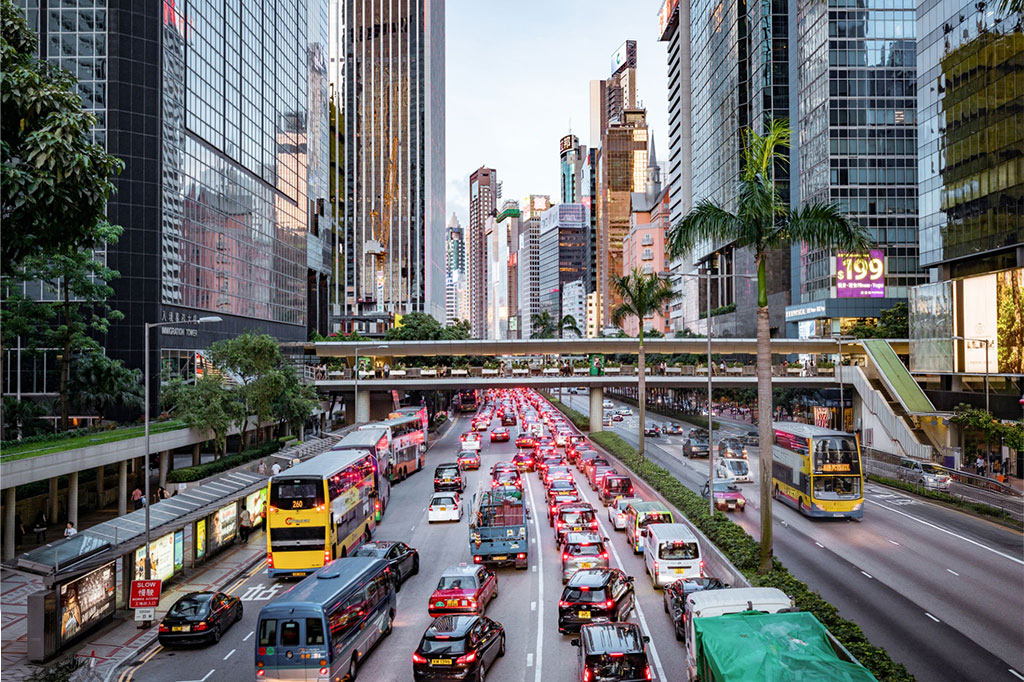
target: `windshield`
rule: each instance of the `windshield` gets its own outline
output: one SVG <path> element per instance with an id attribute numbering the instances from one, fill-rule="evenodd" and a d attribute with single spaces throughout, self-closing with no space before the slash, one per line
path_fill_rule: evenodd
<path id="1" fill-rule="evenodd" d="M 738 460 L 726 459 L 724 462 L 725 466 L 733 473 L 737 475 L 745 475 L 749 473 L 749 468 L 747 462 L 744 460 Z"/>
<path id="2" fill-rule="evenodd" d="M 665 560 L 686 560 L 697 559 L 699 555 L 697 544 L 693 542 L 674 541 L 661 543 L 659 549 L 658 558 Z"/>
<path id="3" fill-rule="evenodd" d="M 320 479 L 294 479 L 290 480 L 274 480 L 271 485 L 270 504 L 274 508 L 287 510 L 296 509 L 313 509 L 324 503 L 324 495 L 323 484 Z"/>
<path id="4" fill-rule="evenodd" d="M 815 498 L 823 500 L 854 499 L 860 497 L 860 478 L 855 476 L 814 476 L 814 482 L 813 489 Z"/>
<path id="5" fill-rule="evenodd" d="M 814 473 L 859 473 L 859 458 L 855 438 L 847 436 L 826 436 L 813 439 L 814 457 Z"/>
<path id="6" fill-rule="evenodd" d="M 638 521 L 639 528 L 645 527 L 653 523 L 672 523 L 672 516 L 667 512 L 648 512 L 641 517 Z"/>
<path id="7" fill-rule="evenodd" d="M 560 515 L 560 519 L 563 523 L 579 525 L 593 521 L 595 518 L 594 512 L 590 510 L 584 510 L 580 511 L 563 511 Z"/>
<path id="8" fill-rule="evenodd" d="M 725 482 L 716 482 L 714 485 L 714 489 L 716 493 L 736 492 L 740 489 L 731 483 Z"/>
<path id="9" fill-rule="evenodd" d="M 442 576 L 436 589 L 441 590 L 476 589 L 477 585 L 475 576 L 469 575 L 464 576 Z"/>
<path id="10" fill-rule="evenodd" d="M 458 655 L 465 653 L 466 639 L 437 639 L 423 638 L 421 645 L 421 650 L 423 654 L 431 655 L 435 656 L 447 654 Z"/>
<path id="11" fill-rule="evenodd" d="M 929 464 L 921 464 L 924 473 L 932 475 L 946 475 L 947 471 L 935 465 Z"/>
<path id="12" fill-rule="evenodd" d="M 577 588 L 567 587 L 563 595 L 563 600 L 566 601 L 581 603 L 599 603 L 605 601 L 605 588 L 594 588 L 584 591 Z"/>
<path id="13" fill-rule="evenodd" d="M 168 614 L 170 616 L 186 618 L 199 618 L 204 616 L 207 612 L 210 603 L 208 599 L 183 599 L 173 605 Z"/>
<path id="14" fill-rule="evenodd" d="M 600 545 L 587 543 L 588 544 L 571 544 L 567 545 L 566 553 L 572 556 L 600 556 L 602 547 Z"/>

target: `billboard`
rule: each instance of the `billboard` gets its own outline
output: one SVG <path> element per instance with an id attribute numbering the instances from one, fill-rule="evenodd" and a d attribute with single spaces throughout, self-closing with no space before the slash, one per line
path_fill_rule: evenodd
<path id="1" fill-rule="evenodd" d="M 675 23 L 677 23 L 672 21 L 680 0 L 664 0 L 658 14 L 658 40 L 661 41 L 667 40 L 667 29 Z"/>
<path id="2" fill-rule="evenodd" d="M 237 522 L 237 504 L 233 502 L 218 510 L 212 516 L 212 529 L 210 541 L 210 548 L 215 549 L 220 547 L 230 541 L 235 537 Z"/>
<path id="3" fill-rule="evenodd" d="M 89 629 L 93 624 L 115 612 L 116 581 L 116 562 L 112 562 L 79 578 L 59 586 L 59 640 L 62 645 Z"/>
<path id="4" fill-rule="evenodd" d="M 620 45 L 611 56 L 611 75 L 614 76 L 622 69 L 631 66 L 635 66 L 636 42 L 628 40 Z"/>
<path id="5" fill-rule="evenodd" d="M 559 145 L 561 154 L 572 149 L 578 147 L 578 142 L 575 136 L 570 134 L 562 137 Z"/>
<path id="6" fill-rule="evenodd" d="M 150 542 L 150 557 L 152 562 L 151 577 L 166 581 L 174 575 L 175 569 L 175 540 L 173 532 Z M 145 545 L 135 551 L 135 574 L 134 579 L 141 580 L 145 578 Z"/>
<path id="7" fill-rule="evenodd" d="M 838 253 L 836 257 L 836 274 L 837 298 L 884 298 L 885 294 L 884 265 L 884 254 L 882 250 L 871 250 L 866 254 Z"/>
<path id="8" fill-rule="evenodd" d="M 1024 267 L 967 278 L 960 281 L 957 293 L 961 324 L 956 334 L 962 337 L 962 371 L 970 373 L 993 373 L 1024 374 Z"/>
<path id="9" fill-rule="evenodd" d="M 953 357 L 953 302 L 951 281 L 944 281 L 921 285 L 910 288 L 908 301 L 910 344 L 910 367 L 912 371 L 952 372 L 954 368 Z"/>
<path id="10" fill-rule="evenodd" d="M 996 273 L 996 333 L 997 343 L 996 354 L 998 371 L 1002 373 L 1024 374 L 1024 267 Z"/>

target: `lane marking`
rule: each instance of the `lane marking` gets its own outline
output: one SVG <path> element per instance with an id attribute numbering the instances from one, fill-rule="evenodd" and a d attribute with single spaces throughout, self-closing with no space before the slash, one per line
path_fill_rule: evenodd
<path id="1" fill-rule="evenodd" d="M 248 578 L 253 576 L 264 569 L 264 562 L 259 562 L 248 574 Z"/>
<path id="2" fill-rule="evenodd" d="M 233 649 L 225 655 L 222 660 L 226 660 L 233 655 L 236 651 L 236 649 Z"/>
<path id="3" fill-rule="evenodd" d="M 537 572 L 537 566 L 535 565 L 532 566 L 532 571 L 535 572 Z"/>
<path id="4" fill-rule="evenodd" d="M 959 576 L 960 574 L 955 571 L 951 569 L 948 568 L 945 570 L 955 576 Z"/>
<path id="5" fill-rule="evenodd" d="M 178 681 L 181 682 L 205 682 L 215 671 L 215 669 L 211 669 L 207 674 L 198 680 L 192 680 Z"/>
<path id="6" fill-rule="evenodd" d="M 896 546 L 900 546 L 900 543 L 897 542 L 890 539 L 889 538 L 888 542 Z"/>
<path id="7" fill-rule="evenodd" d="M 163 649 L 163 646 L 158 644 L 151 652 L 147 654 L 137 666 L 131 668 L 127 671 L 127 677 L 125 678 L 125 682 L 131 682 L 135 673 L 139 670 L 154 657 L 157 653 Z"/>
<path id="8" fill-rule="evenodd" d="M 860 572 L 869 579 L 872 579 L 872 576 L 866 572 L 862 570 Z"/>
<path id="9" fill-rule="evenodd" d="M 543 609 L 537 609 L 537 629 L 535 649 L 536 658 L 535 675 L 535 682 L 542 682 L 542 661 L 544 628 L 543 627 Z M 534 567 L 538 577 L 538 595 L 537 602 L 544 604 L 544 586 L 543 551 L 536 551 L 537 559 Z M 533 514 L 533 519 L 536 537 L 541 537 L 541 532 L 539 522 L 539 514 Z M 535 499 L 531 480 L 527 478 L 527 485 L 531 501 L 535 503 Z"/>
<path id="10" fill-rule="evenodd" d="M 531 604 L 531 611 L 535 611 L 537 608 L 537 603 L 536 601 L 532 601 Z"/>
<path id="11" fill-rule="evenodd" d="M 526 666 L 529 667 L 533 666 L 533 656 L 532 652 L 527 654 L 526 662 Z"/>
<path id="12" fill-rule="evenodd" d="M 824 545 L 816 541 L 815 542 L 814 544 L 816 545 L 820 548 L 824 548 Z"/>
<path id="13" fill-rule="evenodd" d="M 1016 677 L 1021 680 L 1024 680 L 1024 676 L 1023 676 L 1015 670 L 1011 668 L 1012 669 L 1008 669 L 1009 672 Z"/>
<path id="14" fill-rule="evenodd" d="M 986 550 L 999 556 L 1012 561 L 1020 565 L 1024 566 L 1024 561 L 1013 556 L 1007 554 L 972 539 L 951 531 L 942 527 L 876 501 L 868 499 L 867 501 L 873 504 L 929 527 Z"/>
<path id="15" fill-rule="evenodd" d="M 244 642 L 249 640 L 254 634 L 254 631 L 251 631 L 242 641 Z"/>
<path id="16" fill-rule="evenodd" d="M 937 623 L 941 622 L 940 620 L 931 614 L 925 611 L 925 615 L 935 622 Z"/>

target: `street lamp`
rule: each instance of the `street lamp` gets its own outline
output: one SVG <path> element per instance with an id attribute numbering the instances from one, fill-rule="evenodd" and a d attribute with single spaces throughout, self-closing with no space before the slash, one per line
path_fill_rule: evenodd
<path id="1" fill-rule="evenodd" d="M 353 414 L 353 424 L 357 423 L 358 400 L 359 380 L 359 352 L 362 350 L 374 350 L 388 347 L 383 344 L 377 344 L 379 345 L 359 347 L 354 348 L 354 368 L 355 372 L 354 383 Z"/>
<path id="2" fill-rule="evenodd" d="M 837 379 L 839 383 L 840 397 L 839 417 L 840 431 L 845 431 L 845 410 L 844 389 L 842 375 L 842 344 L 844 340 L 856 340 L 856 337 L 839 334 L 833 334 L 833 338 L 838 344 L 838 348 Z"/>
<path id="3" fill-rule="evenodd" d="M 989 347 L 993 342 L 990 338 L 976 337 L 952 336 L 950 340 L 960 340 L 965 342 L 965 348 L 967 342 L 985 343 L 985 368 L 984 377 L 985 399 L 985 408 L 988 413 L 990 411 L 989 406 Z"/>
<path id="4" fill-rule="evenodd" d="M 151 577 L 150 537 L 150 426 L 150 332 L 153 328 L 172 325 L 188 325 L 221 322 L 222 318 L 218 316 L 205 316 L 190 320 L 166 322 L 145 323 L 144 354 L 144 422 L 145 458 L 144 471 L 145 515 L 145 560 L 144 575 L 147 580 Z"/>

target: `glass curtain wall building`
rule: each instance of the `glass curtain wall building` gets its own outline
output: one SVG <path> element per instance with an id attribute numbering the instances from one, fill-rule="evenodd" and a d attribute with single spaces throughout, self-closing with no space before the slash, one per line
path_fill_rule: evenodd
<path id="1" fill-rule="evenodd" d="M 551 207 L 550 197 L 546 195 L 528 195 L 520 202 L 519 233 L 517 255 L 517 297 L 519 328 L 519 338 L 530 338 L 532 334 L 532 315 L 539 312 L 540 283 L 539 244 L 541 215 Z"/>
<path id="2" fill-rule="evenodd" d="M 588 235 L 589 220 L 587 208 L 581 204 L 560 204 L 552 207 L 541 216 L 539 236 L 539 312 L 548 312 L 553 320 L 560 320 L 563 315 L 562 306 L 562 290 L 567 283 L 584 277 L 586 273 L 589 240 Z"/>

